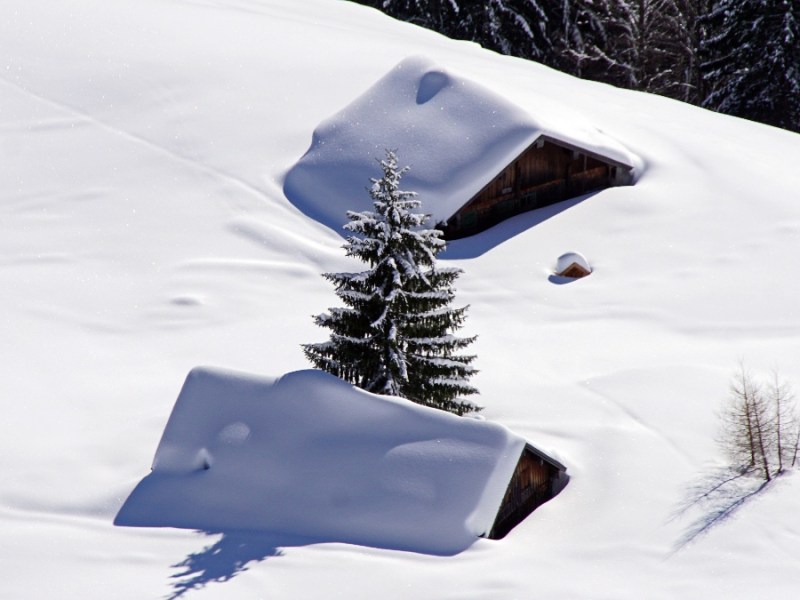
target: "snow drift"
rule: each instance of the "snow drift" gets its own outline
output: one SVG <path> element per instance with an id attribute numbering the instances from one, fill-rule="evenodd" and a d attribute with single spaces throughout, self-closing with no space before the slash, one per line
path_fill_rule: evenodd
<path id="1" fill-rule="evenodd" d="M 188 375 L 157 450 L 152 473 L 139 484 L 117 515 L 116 524 L 140 526 L 168 526 L 216 531 L 254 529 L 299 535 L 315 541 L 335 541 L 437 554 L 453 554 L 465 549 L 491 528 L 525 441 L 502 426 L 475 419 L 461 418 L 400 399 L 372 395 L 321 371 L 306 370 L 272 379 L 198 367 Z"/>

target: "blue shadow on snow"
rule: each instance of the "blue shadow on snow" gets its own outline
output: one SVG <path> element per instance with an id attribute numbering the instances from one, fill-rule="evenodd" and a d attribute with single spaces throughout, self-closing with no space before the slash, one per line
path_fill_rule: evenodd
<path id="1" fill-rule="evenodd" d="M 446 250 L 438 257 L 445 260 L 450 259 L 466 259 L 477 258 L 509 240 L 571 208 L 576 206 L 597 193 L 598 192 L 588 194 L 567 200 L 517 215 L 499 223 L 484 231 L 467 237 L 448 242 Z"/>

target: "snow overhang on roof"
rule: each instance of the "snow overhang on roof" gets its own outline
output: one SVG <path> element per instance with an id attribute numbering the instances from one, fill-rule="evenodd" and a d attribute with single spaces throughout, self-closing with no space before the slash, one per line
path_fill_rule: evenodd
<path id="1" fill-rule="evenodd" d="M 315 541 L 336 541 L 438 554 L 451 554 L 461 551 L 490 530 L 526 441 L 498 424 L 456 416 L 400 399 L 373 395 L 320 371 L 302 371 L 271 379 L 205 368 L 192 370 L 184 384 L 156 453 L 152 473 L 139 484 L 117 517 L 118 525 L 167 526 L 207 530 L 254 529 L 301 535 Z"/>
<path id="2" fill-rule="evenodd" d="M 402 181 L 402 189 L 419 192 L 423 212 L 432 214 L 431 224 L 446 220 L 482 189 L 485 184 L 542 135 L 630 169 L 639 160 L 617 142 L 573 114 L 548 115 L 547 127 L 526 111 L 483 86 L 435 65 L 425 58 L 413 57 L 403 61 L 343 110 L 318 126 L 308 151 L 287 173 L 284 184 L 285 196 L 308 215 L 337 230 L 346 222 L 346 210 L 372 210 L 371 200 L 366 190 L 370 178 L 381 174 L 375 159 L 382 159 L 386 149 L 397 149 L 400 163 L 412 167 Z"/>

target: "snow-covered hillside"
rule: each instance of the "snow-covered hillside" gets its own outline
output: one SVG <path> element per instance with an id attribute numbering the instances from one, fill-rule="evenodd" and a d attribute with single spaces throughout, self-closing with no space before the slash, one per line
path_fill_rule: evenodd
<path id="1" fill-rule="evenodd" d="M 740 358 L 754 370 L 775 368 L 800 386 L 800 319 L 796 252 L 800 243 L 800 136 L 661 99 L 576 80 L 534 64 L 493 54 L 392 20 L 372 10 L 337 0 L 73 0 L 6 0 L 0 21 L 0 397 L 0 531 L 0 598 L 321 598 L 481 598 L 616 599 L 789 597 L 800 581 L 800 474 L 785 476 L 707 533 L 683 543 L 701 508 L 674 518 L 689 484 L 718 460 L 715 413 Z M 550 128 L 574 114 L 642 159 L 638 183 L 515 218 L 448 248 L 445 259 L 462 268 L 457 302 L 472 305 L 464 334 L 477 334 L 477 385 L 486 418 L 507 426 L 568 465 L 568 488 L 500 541 L 481 540 L 452 558 L 268 534 L 115 527 L 112 520 L 146 473 L 185 376 L 203 363 L 272 377 L 307 367 L 299 345 L 324 338 L 309 317 L 337 301 L 319 272 L 359 267 L 343 258 L 341 233 L 307 217 L 283 195 L 284 176 L 311 146 L 313 130 L 358 97 L 403 59 L 421 55 L 503 96 Z M 568 251 L 582 252 L 594 269 L 590 277 L 559 286 L 549 279 L 558 257 Z"/>

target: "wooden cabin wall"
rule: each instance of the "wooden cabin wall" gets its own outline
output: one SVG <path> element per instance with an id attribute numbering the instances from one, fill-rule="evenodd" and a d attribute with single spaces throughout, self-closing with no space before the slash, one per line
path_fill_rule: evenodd
<path id="1" fill-rule="evenodd" d="M 450 219 L 444 230 L 446 239 L 455 239 L 482 231 L 512 216 L 613 185 L 618 168 L 586 154 L 559 145 L 548 140 L 540 140 L 529 147 L 523 154 L 500 173 Z"/>
<path id="2" fill-rule="evenodd" d="M 538 506 L 550 499 L 553 494 L 553 480 L 558 477 L 558 469 L 527 450 L 522 454 L 510 482 L 496 518 L 494 527 L 488 536 L 491 539 L 499 539 L 503 537 L 533 511 Z"/>

